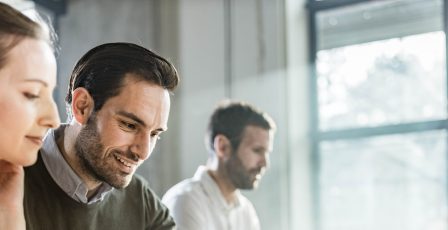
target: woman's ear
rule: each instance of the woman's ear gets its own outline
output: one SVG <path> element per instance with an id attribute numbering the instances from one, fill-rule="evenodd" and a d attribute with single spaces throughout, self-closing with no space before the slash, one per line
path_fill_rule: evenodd
<path id="1" fill-rule="evenodd" d="M 90 94 L 85 88 L 81 87 L 80 87 L 73 90 L 72 95 L 72 103 L 71 105 L 72 115 L 75 120 L 82 125 L 86 124 L 94 108 L 94 103 L 93 99 Z"/>
<path id="2" fill-rule="evenodd" d="M 230 140 L 225 136 L 221 134 L 219 134 L 215 136 L 214 141 L 214 146 L 215 152 L 218 158 L 224 160 L 226 160 L 231 156 L 232 152 L 232 148 Z"/>

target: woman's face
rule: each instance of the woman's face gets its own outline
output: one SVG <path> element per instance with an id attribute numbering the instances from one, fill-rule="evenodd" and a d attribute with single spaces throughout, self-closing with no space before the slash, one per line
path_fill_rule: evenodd
<path id="1" fill-rule="evenodd" d="M 48 44 L 43 41 L 29 38 L 26 38 L 21 41 L 7 53 L 5 65 L 0 69 L 0 160 L 5 160 L 17 165 L 27 166 L 33 164 L 37 158 L 37 153 L 42 144 L 44 136 L 49 128 L 54 128 L 58 126 L 60 122 L 55 102 L 53 100 L 52 95 L 56 82 L 56 63 L 55 58 Z"/>

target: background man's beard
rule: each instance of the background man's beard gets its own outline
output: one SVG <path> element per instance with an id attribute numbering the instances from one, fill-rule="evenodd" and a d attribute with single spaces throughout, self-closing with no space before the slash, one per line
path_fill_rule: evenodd
<path id="1" fill-rule="evenodd" d="M 236 152 L 233 152 L 230 159 L 226 163 L 225 167 L 230 180 L 235 188 L 240 189 L 254 189 L 255 185 L 256 182 L 251 178 L 251 171 L 247 171 L 243 164 L 241 160 L 238 156 Z"/>

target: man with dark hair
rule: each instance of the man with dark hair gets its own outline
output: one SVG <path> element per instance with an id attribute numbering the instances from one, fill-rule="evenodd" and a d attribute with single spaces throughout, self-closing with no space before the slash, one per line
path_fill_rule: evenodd
<path id="1" fill-rule="evenodd" d="M 238 189 L 253 189 L 257 186 L 269 162 L 269 154 L 272 150 L 275 124 L 269 116 L 244 102 L 224 102 L 215 110 L 210 119 L 206 136 L 206 145 L 209 150 L 209 158 L 206 166 L 200 166 L 193 177 L 183 181 L 171 188 L 163 197 L 163 202 L 169 207 L 179 230 L 219 230 L 223 229 L 242 230 L 259 230 L 260 226 L 256 212 L 251 202 L 240 193 Z"/>
<path id="2" fill-rule="evenodd" d="M 94 48 L 85 54 L 76 65 L 72 74 L 66 99 L 69 116 L 69 123 L 51 131 L 44 141 L 37 163 L 33 166 L 25 169 L 25 191 L 24 204 L 27 230 L 66 230 L 93 229 L 97 230 L 126 229 L 174 229 L 174 223 L 167 209 L 142 178 L 134 174 L 139 165 L 149 157 L 161 133 L 166 130 L 170 105 L 170 93 L 177 85 L 179 80 L 177 72 L 173 65 L 158 55 L 138 45 L 127 43 L 108 43 Z"/>

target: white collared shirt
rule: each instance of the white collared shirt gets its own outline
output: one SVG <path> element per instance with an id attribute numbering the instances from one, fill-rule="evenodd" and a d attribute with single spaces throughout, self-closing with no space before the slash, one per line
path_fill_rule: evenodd
<path id="1" fill-rule="evenodd" d="M 206 167 L 200 166 L 197 170 L 193 178 L 187 179 L 179 183 L 170 189 L 164 196 L 162 200 L 165 205 L 169 208 L 179 230 L 260 230 L 259 220 L 255 210 L 250 201 L 237 190 L 236 193 L 236 203 L 232 205 L 228 204 L 223 196 L 216 183 L 207 172 Z"/>

